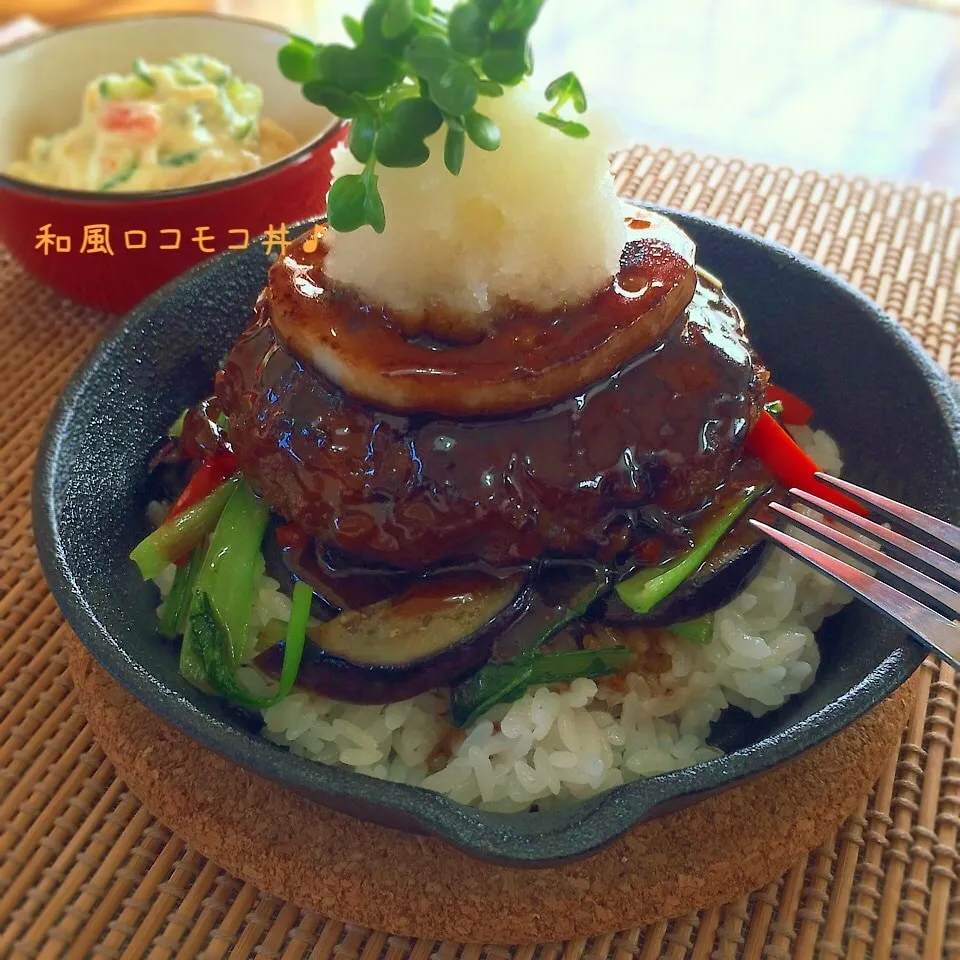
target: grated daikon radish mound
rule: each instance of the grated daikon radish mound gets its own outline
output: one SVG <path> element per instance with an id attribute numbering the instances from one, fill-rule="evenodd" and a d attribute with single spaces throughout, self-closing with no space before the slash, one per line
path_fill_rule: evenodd
<path id="1" fill-rule="evenodd" d="M 465 326 L 478 326 L 477 317 L 511 302 L 544 311 L 580 303 L 607 286 L 618 268 L 626 233 L 622 208 L 616 196 L 608 156 L 615 147 L 612 124 L 593 114 L 584 115 L 591 136 L 578 141 L 536 120 L 536 113 L 546 107 L 541 92 L 522 86 L 508 89 L 501 98 L 481 98 L 476 108 L 499 124 L 502 136 L 500 149 L 487 153 L 469 142 L 460 175 L 452 176 L 443 164 L 443 129 L 427 141 L 431 154 L 426 163 L 414 169 L 377 168 L 386 218 L 385 233 L 378 235 L 368 225 L 351 233 L 329 232 L 325 272 L 334 281 L 351 288 L 366 302 L 421 317 L 439 311 L 447 315 L 442 324 L 449 327 L 451 315 L 461 315 Z M 360 172 L 362 166 L 342 147 L 335 157 L 333 176 Z"/>

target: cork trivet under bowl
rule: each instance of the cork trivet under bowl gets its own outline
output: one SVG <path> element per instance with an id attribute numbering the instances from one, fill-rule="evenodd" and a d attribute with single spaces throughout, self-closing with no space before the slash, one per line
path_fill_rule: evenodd
<path id="1" fill-rule="evenodd" d="M 230 763 L 160 720 L 113 681 L 71 634 L 67 647 L 71 668 L 89 723 L 119 773 L 150 811 L 211 860 L 264 890 L 335 919 L 401 935 L 451 941 L 515 943 L 562 940 L 637 926 L 726 902 L 776 879 L 826 837 L 869 791 L 898 742 L 912 701 L 915 679 L 837 737 L 769 773 L 682 810 L 641 825 L 593 858 L 554 869 L 511 869 L 479 862 L 434 839 L 397 832 L 336 813 Z"/>

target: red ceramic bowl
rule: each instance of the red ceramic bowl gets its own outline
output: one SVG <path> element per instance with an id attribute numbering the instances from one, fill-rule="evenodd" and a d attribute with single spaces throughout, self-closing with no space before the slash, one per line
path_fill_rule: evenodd
<path id="1" fill-rule="evenodd" d="M 326 111 L 304 100 L 297 86 L 282 78 L 276 65 L 277 52 L 288 36 L 281 29 L 262 23 L 221 16 L 188 14 L 103 21 L 33 37 L 0 53 L 0 171 L 25 153 L 31 136 L 65 131 L 79 121 L 82 91 L 90 79 L 107 72 L 128 72 L 135 56 L 154 62 L 185 53 L 205 53 L 225 61 L 241 77 L 260 86 L 264 93 L 263 113 L 291 131 L 303 145 L 290 155 L 251 173 L 192 187 L 147 193 L 104 194 L 33 186 L 0 173 L 0 241 L 36 277 L 73 301 L 113 312 L 124 312 L 169 280 L 215 252 L 247 244 L 268 230 L 278 252 L 288 223 L 323 212 L 330 180 L 332 147 L 344 137 L 344 125 Z"/>

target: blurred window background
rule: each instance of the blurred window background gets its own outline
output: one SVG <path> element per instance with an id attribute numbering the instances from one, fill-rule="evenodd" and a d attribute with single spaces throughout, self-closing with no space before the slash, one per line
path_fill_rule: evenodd
<path id="1" fill-rule="evenodd" d="M 545 81 L 565 69 L 577 69 L 593 101 L 614 110 L 626 140 L 783 165 L 902 181 L 927 181 L 939 186 L 960 188 L 960 0 L 585 0 L 549 0 L 549 11 L 536 31 L 537 78 Z M 320 40 L 342 38 L 341 15 L 364 8 L 363 0 L 25 0 L 0 0 L 0 22 L 24 14 L 50 25 L 163 10 L 210 10 L 273 21 Z"/>

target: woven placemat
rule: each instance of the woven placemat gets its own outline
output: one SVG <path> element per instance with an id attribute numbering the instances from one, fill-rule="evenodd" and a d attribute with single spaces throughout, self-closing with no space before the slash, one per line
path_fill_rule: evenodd
<path id="1" fill-rule="evenodd" d="M 897 755 L 892 755 L 873 793 L 838 831 L 775 884 L 723 907 L 676 920 L 588 939 L 511 949 L 407 939 L 343 924 L 292 906 L 230 877 L 156 822 L 116 777 L 79 710 L 63 652 L 67 630 L 38 570 L 30 527 L 29 492 L 37 442 L 55 396 L 82 357 L 109 326 L 109 319 L 65 303 L 29 279 L 9 259 L 0 259 L 0 383 L 5 401 L 0 434 L 0 957 L 138 958 L 243 957 L 325 960 L 454 960 L 531 960 L 535 957 L 697 960 L 716 958 L 960 958 L 960 905 L 956 843 L 960 821 L 960 725 L 956 725 L 958 688 L 953 670 L 928 662 L 919 673 L 916 702 Z M 906 325 L 945 369 L 960 374 L 960 351 L 956 350 L 960 304 L 960 209 L 954 199 L 941 193 L 692 156 L 638 149 L 617 158 L 617 174 L 623 193 L 728 221 L 791 246 L 846 277 Z"/>

